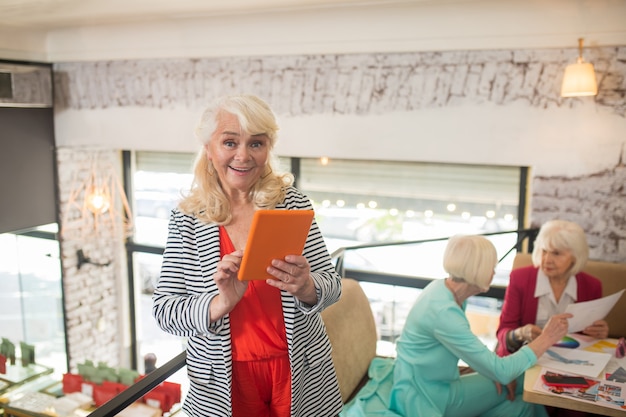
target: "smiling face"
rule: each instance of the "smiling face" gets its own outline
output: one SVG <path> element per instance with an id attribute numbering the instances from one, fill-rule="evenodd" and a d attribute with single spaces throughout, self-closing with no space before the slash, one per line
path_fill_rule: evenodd
<path id="1" fill-rule="evenodd" d="M 568 272 L 575 262 L 575 259 L 571 252 L 566 250 L 548 249 L 544 249 L 541 253 L 541 262 L 540 266 L 542 271 L 551 279 L 566 279 L 570 277 Z"/>
<path id="2" fill-rule="evenodd" d="M 232 197 L 236 194 L 247 194 L 265 172 L 270 150 L 270 140 L 265 134 L 261 134 L 252 136 L 242 130 L 238 118 L 232 114 L 223 112 L 219 115 L 217 126 L 209 142 L 205 147 L 207 158 L 210 159 L 225 192 Z"/>

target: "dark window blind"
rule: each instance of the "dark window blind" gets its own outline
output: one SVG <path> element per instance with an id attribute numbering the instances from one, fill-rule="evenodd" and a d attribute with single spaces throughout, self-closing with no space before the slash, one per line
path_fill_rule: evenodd
<path id="1" fill-rule="evenodd" d="M 8 108 L 0 107 L 0 233 L 20 231 L 56 222 L 55 164 L 53 119 L 53 108 Z"/>

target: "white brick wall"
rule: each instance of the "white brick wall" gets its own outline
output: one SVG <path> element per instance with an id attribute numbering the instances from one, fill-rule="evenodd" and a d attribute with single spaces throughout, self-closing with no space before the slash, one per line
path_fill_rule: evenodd
<path id="1" fill-rule="evenodd" d="M 532 226 L 538 227 L 546 221 L 557 218 L 576 222 L 585 230 L 590 247 L 590 259 L 622 263 L 626 263 L 626 166 L 620 160 L 615 168 L 591 175 L 572 178 L 562 177 L 535 177 L 532 184 L 531 213 Z"/>
<path id="2" fill-rule="evenodd" d="M 70 196 L 91 174 L 95 162 L 106 173 L 110 167 L 120 168 L 120 152 L 112 150 L 74 149 L 62 148 L 57 151 L 58 164 L 60 204 L 61 232 L 60 236 L 62 259 L 64 296 L 70 369 L 76 369 L 76 365 L 86 360 L 101 361 L 107 362 L 111 366 L 121 366 L 120 361 L 123 340 L 120 336 L 126 326 L 124 322 L 123 309 L 117 308 L 121 303 L 128 304 L 128 300 L 121 299 L 121 285 L 127 286 L 126 275 L 119 272 L 125 269 L 124 235 L 121 220 L 116 220 L 115 228 L 108 215 L 101 216 L 104 221 L 96 230 L 93 216 L 90 212 L 83 216 L 80 204 L 70 204 Z M 79 270 L 77 252 L 80 248 L 92 262 L 110 265 L 100 266 L 85 264 Z M 83 201 L 84 193 L 79 193 L 78 203 Z"/>
<path id="3" fill-rule="evenodd" d="M 394 54 L 308 55 L 271 57 L 101 61 L 91 62 L 61 63 L 55 65 L 55 106 L 60 109 L 84 110 L 114 108 L 200 108 L 213 97 L 236 92 L 256 93 L 269 101 L 278 113 L 292 116 L 318 114 L 376 114 L 460 105 L 464 103 L 494 103 L 500 105 L 521 102 L 536 108 L 553 108 L 581 104 L 575 100 L 561 98 L 559 80 L 565 67 L 577 55 L 569 49 L 553 50 L 514 50 L 398 53 Z M 600 109 L 626 116 L 626 103 L 624 96 L 626 65 L 626 47 L 603 47 L 585 49 L 585 59 L 594 64 L 602 86 L 596 101 Z"/>

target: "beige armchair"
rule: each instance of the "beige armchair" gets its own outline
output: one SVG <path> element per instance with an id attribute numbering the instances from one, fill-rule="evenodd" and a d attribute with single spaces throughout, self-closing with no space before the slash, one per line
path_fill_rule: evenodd
<path id="1" fill-rule="evenodd" d="M 339 301 L 321 313 L 333 348 L 332 354 L 343 402 L 346 403 L 354 396 L 367 380 L 369 364 L 376 355 L 377 333 L 373 315 L 368 299 L 360 285 L 355 279 L 342 278 L 342 294 Z"/>

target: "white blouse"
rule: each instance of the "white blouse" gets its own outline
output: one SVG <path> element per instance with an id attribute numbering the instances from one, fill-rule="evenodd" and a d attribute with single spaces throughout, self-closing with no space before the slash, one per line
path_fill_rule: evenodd
<path id="1" fill-rule="evenodd" d="M 557 302 L 548 278 L 540 268 L 538 271 L 536 288 L 534 295 L 538 299 L 538 305 L 536 325 L 542 329 L 552 315 L 564 313 L 568 305 L 577 302 L 577 281 L 574 275 L 570 277 L 562 295 L 558 303 Z"/>

